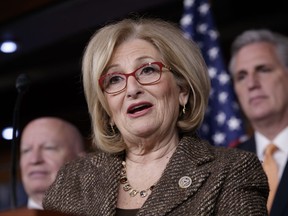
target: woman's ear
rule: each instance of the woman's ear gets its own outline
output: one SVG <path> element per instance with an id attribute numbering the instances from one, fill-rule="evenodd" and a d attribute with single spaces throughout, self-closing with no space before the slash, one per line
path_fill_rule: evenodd
<path id="1" fill-rule="evenodd" d="M 179 101 L 180 105 L 184 107 L 187 103 L 189 98 L 189 91 L 183 88 L 181 88 L 179 96 Z"/>

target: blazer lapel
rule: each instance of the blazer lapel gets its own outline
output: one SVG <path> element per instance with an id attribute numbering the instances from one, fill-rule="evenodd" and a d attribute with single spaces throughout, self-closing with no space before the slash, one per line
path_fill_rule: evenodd
<path id="1" fill-rule="evenodd" d="M 87 215 L 102 215 L 109 216 L 115 215 L 116 211 L 117 198 L 118 192 L 119 182 L 119 178 L 121 170 L 122 156 L 108 156 L 104 153 L 102 153 L 102 157 L 98 155 L 98 157 L 92 158 L 92 162 L 93 166 L 98 170 L 96 176 L 93 168 L 88 174 L 90 178 L 93 183 L 88 189 L 87 195 L 90 195 L 85 198 L 87 201 L 85 202 L 87 206 L 86 208 L 92 212 L 87 212 Z M 95 158 L 97 161 L 93 161 Z"/>
<path id="2" fill-rule="evenodd" d="M 152 215 L 153 211 L 157 208 L 158 215 L 165 215 L 174 208 L 182 203 L 187 199 L 197 193 L 197 192 L 210 175 L 210 172 L 201 168 L 200 165 L 204 163 L 208 163 L 209 161 L 213 160 L 213 156 L 209 150 L 204 143 L 200 143 L 197 139 L 183 138 L 178 146 L 176 151 L 167 166 L 162 176 L 144 205 L 140 210 L 137 215 Z M 179 184 L 179 180 L 183 177 L 188 177 L 188 181 L 191 180 L 191 185 L 186 188 L 181 188 Z"/>

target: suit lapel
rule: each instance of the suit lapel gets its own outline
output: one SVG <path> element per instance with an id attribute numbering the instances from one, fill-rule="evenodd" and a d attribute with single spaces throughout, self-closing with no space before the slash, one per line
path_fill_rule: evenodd
<path id="1" fill-rule="evenodd" d="M 286 214 L 283 212 L 287 211 L 288 206 L 288 197 L 287 199 L 288 193 L 288 162 L 287 162 L 278 187 L 275 197 L 272 207 L 271 211 L 270 216 L 282 216 L 287 215 L 287 212 L 286 213 Z"/>
<path id="2" fill-rule="evenodd" d="M 253 135 L 251 138 L 244 142 L 239 144 L 237 147 L 238 148 L 243 150 L 252 152 L 256 154 L 256 145 L 255 138 Z"/>
<path id="3" fill-rule="evenodd" d="M 152 213 L 156 208 L 159 216 L 165 215 L 174 208 L 182 203 L 190 197 L 196 194 L 199 189 L 207 179 L 210 174 L 210 172 L 201 168 L 200 165 L 207 163 L 213 160 L 213 156 L 205 144 L 196 139 L 187 138 L 183 138 L 180 143 L 175 153 L 168 164 L 161 178 L 153 190 L 152 194 L 149 197 L 137 215 L 152 215 Z M 182 177 L 189 177 L 191 181 L 191 185 L 186 188 L 181 188 L 179 185 L 179 181 Z"/>
<path id="4" fill-rule="evenodd" d="M 285 214 L 285 210 L 287 211 L 288 201 L 287 194 L 288 196 L 288 162 L 287 162 L 284 170 L 274 199 L 272 208 L 271 209 L 270 216 L 282 216 L 287 215 L 287 212 Z M 237 146 L 237 148 L 256 153 L 256 145 L 255 138 L 253 135 L 253 137 Z"/>

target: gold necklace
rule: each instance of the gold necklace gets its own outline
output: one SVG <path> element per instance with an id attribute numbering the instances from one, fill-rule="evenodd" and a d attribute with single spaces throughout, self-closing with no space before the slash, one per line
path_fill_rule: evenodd
<path id="1" fill-rule="evenodd" d="M 126 162 L 124 161 L 122 161 L 122 169 L 120 175 L 120 183 L 124 185 L 123 188 L 124 191 L 130 193 L 128 194 L 132 197 L 135 197 L 139 192 L 139 194 L 141 198 L 145 198 L 148 194 L 149 190 L 152 191 L 152 190 L 155 186 L 155 184 L 154 184 L 148 188 L 144 190 L 139 191 L 135 189 L 133 189 L 129 182 L 127 177 L 126 166 Z"/>

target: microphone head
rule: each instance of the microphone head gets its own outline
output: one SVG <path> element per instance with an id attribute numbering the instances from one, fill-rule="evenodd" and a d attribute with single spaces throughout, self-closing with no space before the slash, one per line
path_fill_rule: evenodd
<path id="1" fill-rule="evenodd" d="M 29 88 L 30 84 L 30 80 L 28 76 L 29 75 L 23 74 L 21 74 L 17 77 L 16 82 L 16 89 L 17 89 L 19 93 L 23 93 L 27 91 Z"/>

